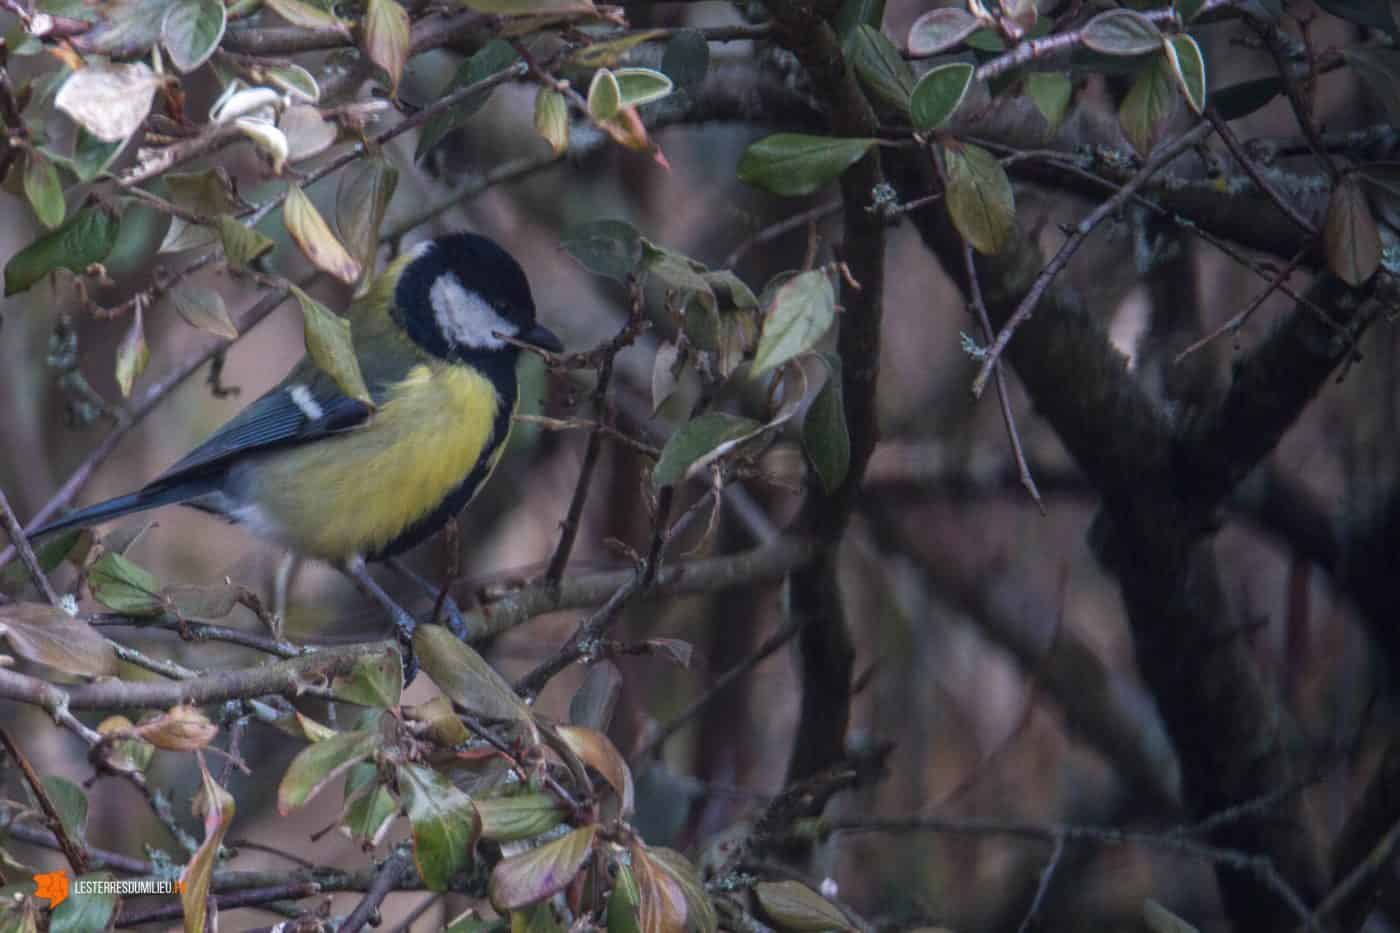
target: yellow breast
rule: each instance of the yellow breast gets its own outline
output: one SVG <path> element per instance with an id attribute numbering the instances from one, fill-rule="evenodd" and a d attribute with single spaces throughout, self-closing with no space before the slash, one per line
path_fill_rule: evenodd
<path id="1" fill-rule="evenodd" d="M 304 555 L 334 561 L 378 551 L 440 505 L 477 465 L 489 443 L 501 400 L 489 380 L 473 370 L 441 364 L 415 365 L 406 378 L 389 389 L 385 401 L 366 426 L 339 436 L 273 454 L 257 468 L 248 497 L 256 506 L 267 533 Z"/>

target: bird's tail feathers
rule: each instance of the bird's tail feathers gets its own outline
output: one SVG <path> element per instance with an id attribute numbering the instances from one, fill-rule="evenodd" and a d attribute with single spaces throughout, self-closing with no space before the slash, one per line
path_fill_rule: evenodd
<path id="1" fill-rule="evenodd" d="M 130 514 L 162 506 L 190 501 L 213 491 L 213 485 L 207 481 L 184 481 L 165 486 L 154 484 L 136 492 L 114 498 L 70 513 L 38 529 L 30 535 L 31 539 L 75 527 L 89 526 Z"/>

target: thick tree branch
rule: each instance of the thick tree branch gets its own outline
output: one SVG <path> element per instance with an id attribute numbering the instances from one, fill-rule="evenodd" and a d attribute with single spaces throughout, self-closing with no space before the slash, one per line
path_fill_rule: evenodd
<path id="1" fill-rule="evenodd" d="M 1066 289 L 1051 288 L 1043 312 L 1027 321 L 1007 352 L 1042 416 L 1048 419 L 1105 501 L 1097 532 L 1098 552 L 1119 578 L 1134 633 L 1138 661 L 1177 746 L 1188 802 L 1197 814 L 1215 813 L 1289 783 L 1293 770 L 1274 697 L 1258 671 L 1248 646 L 1231 627 L 1208 534 L 1217 497 L 1204 509 L 1191 491 L 1197 485 L 1182 471 L 1183 450 L 1173 425 L 1136 383 L 1095 317 L 1075 302 Z M 1316 904 L 1324 887 L 1323 872 L 1295 799 L 1265 821 L 1232 825 L 1219 834 L 1230 846 L 1267 855 L 1306 902 Z M 1033 240 L 1016 234 L 1001 255 L 983 258 L 979 268 L 993 320 L 1005 320 L 1034 282 L 1042 262 Z M 1222 872 L 1219 877 L 1231 917 L 1243 928 L 1286 928 L 1298 922 L 1294 907 L 1262 894 L 1252 879 Z M 943 212 L 925 211 L 913 216 L 928 245 L 940 256 L 948 273 L 962 284 L 961 243 Z M 919 163 L 909 163 L 900 174 L 901 200 L 922 196 L 934 185 Z M 1292 393 L 1295 419 L 1310 393 Z"/>
<path id="2" fill-rule="evenodd" d="M 867 209 L 883 176 L 876 148 L 841 177 L 844 260 L 854 279 L 842 282 L 841 301 L 844 308 L 838 339 L 846 422 L 850 433 L 850 468 L 841 486 L 829 494 L 815 488 L 809 489 L 797 526 L 827 542 L 830 548 L 791 578 L 792 612 L 811 619 L 800 634 L 802 699 L 797 738 L 788 771 L 789 781 L 805 778 L 842 760 L 849 715 L 849 688 L 855 658 L 836 574 L 834 548 L 844 530 L 878 434 L 875 389 L 879 369 L 885 237 L 884 222 Z M 878 120 L 843 57 L 838 37 L 814 4 L 792 1 L 771 4 L 777 41 L 798 56 L 819 98 L 829 106 L 829 129 L 836 136 L 867 137 L 877 134 Z"/>

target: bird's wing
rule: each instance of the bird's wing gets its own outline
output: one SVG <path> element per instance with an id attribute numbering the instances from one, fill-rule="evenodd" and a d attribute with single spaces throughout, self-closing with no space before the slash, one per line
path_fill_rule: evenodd
<path id="1" fill-rule="evenodd" d="M 279 385 L 251 404 L 153 482 L 152 486 L 183 480 L 249 452 L 305 443 L 358 427 L 368 420 L 373 410 L 370 405 L 342 394 L 333 380 L 313 367 L 301 366 Z"/>

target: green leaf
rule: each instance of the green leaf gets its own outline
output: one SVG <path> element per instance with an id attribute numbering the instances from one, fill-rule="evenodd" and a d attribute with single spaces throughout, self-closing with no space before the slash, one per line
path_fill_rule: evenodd
<path id="1" fill-rule="evenodd" d="M 1006 51 L 1006 44 L 1002 37 L 995 29 L 982 27 L 978 29 L 966 38 L 965 42 L 972 49 L 978 52 L 996 54 Z"/>
<path id="2" fill-rule="evenodd" d="M 568 148 L 570 123 L 567 102 L 563 95 L 552 88 L 543 85 L 537 90 L 534 113 L 534 125 L 536 130 L 549 144 L 554 155 L 562 155 Z"/>
<path id="3" fill-rule="evenodd" d="M 337 227 L 346 249 L 363 270 L 372 269 L 378 249 L 379 234 L 382 223 L 397 186 L 398 171 L 384 156 L 375 156 L 364 161 L 342 177 L 336 200 L 336 217 Z"/>
<path id="4" fill-rule="evenodd" d="M 87 10 L 97 13 L 93 28 L 84 33 L 74 36 L 70 41 L 83 52 L 92 52 L 117 58 L 127 58 L 145 54 L 158 39 L 163 18 L 168 9 L 168 0 L 104 0 L 104 2 L 87 6 Z M 52 16 L 55 11 L 46 9 Z M 88 18 L 80 15 L 76 18 Z"/>
<path id="5" fill-rule="evenodd" d="M 737 172 L 740 180 L 782 196 L 797 197 L 813 193 L 837 178 L 876 145 L 876 139 L 860 138 L 836 138 L 783 133 L 766 137 L 749 146 L 740 159 Z"/>
<path id="6" fill-rule="evenodd" d="M 414 634 L 413 645 L 423 669 L 443 693 L 456 703 L 475 715 L 485 719 L 512 722 L 525 728 L 537 742 L 537 731 L 531 710 L 504 679 L 480 654 L 439 625 L 419 625 Z"/>
<path id="7" fill-rule="evenodd" d="M 838 35 L 843 41 L 847 39 L 862 25 L 879 28 L 883 22 L 886 0 L 843 0 L 833 23 Z"/>
<path id="8" fill-rule="evenodd" d="M 5 265 L 5 295 L 9 296 L 27 290 L 50 273 L 60 268 L 81 274 L 91 265 L 105 260 L 116 241 L 118 220 L 101 207 L 93 206 L 82 210 L 57 230 L 42 236 L 13 256 Z"/>
<path id="9" fill-rule="evenodd" d="M 68 674 L 91 677 L 118 675 L 118 663 L 113 647 L 96 629 L 61 609 L 40 603 L 11 603 L 0 607 L 0 635 L 15 655 Z"/>
<path id="10" fill-rule="evenodd" d="M 1243 118 L 1262 108 L 1283 92 L 1284 86 L 1282 81 L 1277 75 L 1243 81 L 1209 92 L 1217 113 L 1227 122 Z"/>
<path id="11" fill-rule="evenodd" d="M 1324 240 L 1329 267 L 1335 275 L 1353 287 L 1359 287 L 1369 280 L 1379 266 L 1381 258 L 1381 244 L 1379 230 L 1357 176 L 1348 174 L 1339 181 L 1330 198 L 1324 229 Z"/>
<path id="12" fill-rule="evenodd" d="M 685 478 L 690 470 L 698 464 L 707 463 L 731 449 L 736 443 L 753 434 L 762 426 L 752 419 L 711 411 L 700 415 L 677 430 L 668 440 L 652 473 L 652 484 L 657 489 L 674 484 Z"/>
<path id="13" fill-rule="evenodd" d="M 287 230 L 301 251 L 312 264 L 348 284 L 353 284 L 360 278 L 361 265 L 339 241 L 313 203 L 297 185 L 291 183 L 287 190 L 287 196 L 283 206 L 283 219 Z"/>
<path id="14" fill-rule="evenodd" d="M 850 439 L 845 415 L 839 357 L 829 356 L 830 372 L 827 380 L 808 408 L 802 428 L 802 446 L 824 491 L 829 495 L 843 484 L 849 470 L 850 460 Z"/>
<path id="15" fill-rule="evenodd" d="M 1153 22 L 1140 14 L 1127 9 L 1113 9 L 1099 14 L 1087 23 L 1082 32 L 1083 45 L 1106 56 L 1127 57 L 1150 54 L 1162 47 L 1163 35 Z"/>
<path id="16" fill-rule="evenodd" d="M 382 739 L 377 731 L 357 730 L 334 735 L 308 745 L 293 759 L 279 784 L 277 805 L 279 814 L 286 816 L 306 803 L 351 767 L 374 756 L 382 746 Z"/>
<path id="17" fill-rule="evenodd" d="M 96 600 L 111 610 L 125 615 L 146 616 L 160 613 L 164 608 L 161 584 L 155 576 L 121 554 L 108 550 L 88 570 L 88 581 Z"/>
<path id="18" fill-rule="evenodd" d="M 345 797 L 347 801 L 343 817 L 343 824 L 353 840 L 372 846 L 377 846 L 399 810 L 399 803 L 390 790 L 382 783 L 378 766 L 370 762 L 362 762 L 352 767 L 346 774 Z"/>
<path id="19" fill-rule="evenodd" d="M 964 42 L 982 27 L 980 21 L 964 8 L 952 6 L 932 10 L 920 16 L 911 26 L 908 38 L 909 53 L 917 57 L 929 57 L 949 50 Z"/>
<path id="20" fill-rule="evenodd" d="M 835 295 L 828 273 L 818 269 L 803 272 L 783 284 L 776 292 L 763 320 L 761 334 L 753 361 L 753 370 L 756 375 L 775 368 L 811 349 L 831 327 L 835 316 Z"/>
<path id="21" fill-rule="evenodd" d="M 57 170 L 53 163 L 36 149 L 30 148 L 25 154 L 23 185 L 25 193 L 39 221 L 46 227 L 52 229 L 62 224 L 66 213 L 66 203 Z"/>
<path id="22" fill-rule="evenodd" d="M 194 71 L 210 57 L 221 41 L 226 28 L 227 10 L 222 0 L 178 0 L 165 15 L 161 29 L 161 41 L 177 69 L 183 73 Z"/>
<path id="23" fill-rule="evenodd" d="M 414 860 L 425 885 L 432 891 L 447 891 L 453 878 L 470 867 L 475 842 L 480 832 L 479 820 L 469 798 L 436 770 L 418 765 L 406 764 L 398 769 L 399 781 L 414 840 Z"/>
<path id="24" fill-rule="evenodd" d="M 53 908 L 48 927 L 49 933 L 91 933 L 95 931 L 108 929 L 116 913 L 118 902 L 117 894 L 113 891 L 106 893 L 73 893 Z M 77 880 L 96 883 L 100 892 L 102 885 L 115 881 L 115 876 L 109 873 L 86 874 Z"/>
<path id="25" fill-rule="evenodd" d="M 849 921 L 840 910 L 812 889 L 797 881 L 762 882 L 753 888 L 763 914 L 778 928 L 789 933 L 819 933 L 825 931 L 850 929 Z"/>
<path id="26" fill-rule="evenodd" d="M 1204 112 L 1206 101 L 1206 81 L 1205 64 L 1200 47 L 1190 35 L 1181 34 L 1168 37 L 1164 44 L 1164 51 L 1174 79 L 1190 107 L 1199 115 Z"/>
<path id="27" fill-rule="evenodd" d="M 254 260 L 271 250 L 275 245 L 273 241 L 256 230 L 225 214 L 220 214 L 217 219 L 218 230 L 226 260 L 234 269 L 244 269 Z"/>
<path id="28" fill-rule="evenodd" d="M 605 219 L 577 224 L 567 229 L 561 237 L 561 247 L 588 270 L 596 274 L 622 282 L 638 271 L 642 257 L 642 240 L 635 228 L 621 220 Z"/>
<path id="29" fill-rule="evenodd" d="M 861 24 L 846 40 L 844 50 L 858 77 L 870 94 L 877 100 L 903 113 L 909 113 L 911 96 L 915 83 L 913 70 L 890 41 L 879 29 Z"/>
<path id="30" fill-rule="evenodd" d="M 373 402 L 364 381 L 354 348 L 350 321 L 338 315 L 297 287 L 292 285 L 291 290 L 303 312 L 304 334 L 308 354 L 320 369 L 332 378 L 345 395 L 373 407 Z"/>
<path id="31" fill-rule="evenodd" d="M 532 838 L 552 829 L 563 821 L 566 812 L 551 794 L 534 792 L 477 799 L 473 802 L 479 817 L 482 838 L 505 842 Z"/>
<path id="32" fill-rule="evenodd" d="M 616 77 L 609 69 L 601 68 L 595 72 L 590 84 L 587 96 L 587 108 L 591 118 L 600 123 L 609 120 L 616 116 L 622 106 L 622 94 L 620 85 Z"/>
<path id="33" fill-rule="evenodd" d="M 80 844 L 85 842 L 86 821 L 89 813 L 89 803 L 87 795 L 81 787 L 65 778 L 53 774 L 42 777 L 41 782 L 53 805 L 66 832 Z"/>
<path id="34" fill-rule="evenodd" d="M 499 911 L 516 910 L 541 901 L 565 889 L 574 879 L 591 853 L 598 828 L 595 824 L 573 830 L 567 835 L 525 852 L 501 860 L 492 871 L 489 890 L 491 902 Z"/>
<path id="35" fill-rule="evenodd" d="M 1156 145 L 1175 111 L 1178 99 L 1170 67 L 1163 53 L 1144 66 L 1120 106 L 1119 115 L 1120 123 L 1129 140 L 1141 156 L 1147 156 Z"/>
<path id="36" fill-rule="evenodd" d="M 683 29 L 672 37 L 665 47 L 660 69 L 667 74 L 678 87 L 687 90 L 693 90 L 702 84 L 708 70 L 710 59 L 709 43 L 698 29 Z"/>
<path id="37" fill-rule="evenodd" d="M 75 137 L 73 155 L 67 164 L 81 183 L 90 182 L 108 169 L 111 164 L 124 147 L 126 140 L 108 143 L 98 139 L 86 130 L 80 127 Z"/>
<path id="38" fill-rule="evenodd" d="M 314 76 L 302 66 L 290 62 L 277 65 L 263 65 L 263 71 L 265 78 L 270 84 L 286 91 L 307 103 L 315 104 L 319 101 L 321 92 L 319 85 Z"/>
<path id="39" fill-rule="evenodd" d="M 1342 52 L 1345 61 L 1352 67 L 1363 86 L 1369 90 L 1385 110 L 1389 122 L 1393 125 L 1400 124 L 1400 51 L 1367 47 L 1346 48 Z"/>
<path id="40" fill-rule="evenodd" d="M 1001 251 L 1015 224 L 1014 195 L 1009 178 L 998 160 L 987 151 L 975 145 L 964 144 L 959 147 L 950 147 L 945 150 L 947 185 L 947 206 L 954 225 L 965 239 L 979 252 L 990 256 Z"/>
<path id="41" fill-rule="evenodd" d="M 350 25 L 319 6 L 300 0 L 264 0 L 265 5 L 273 10 L 284 19 L 294 25 L 313 30 L 331 30 L 348 39 L 351 35 Z"/>
<path id="42" fill-rule="evenodd" d="M 616 69 L 612 73 L 618 85 L 620 96 L 620 107 L 641 106 L 664 98 L 672 93 L 674 86 L 670 78 L 663 72 L 647 68 L 630 67 Z"/>
<path id="43" fill-rule="evenodd" d="M 340 700 L 368 707 L 386 710 L 397 707 L 400 702 L 404 686 L 402 661 L 398 652 L 390 650 L 373 656 L 363 656 L 356 661 L 349 674 L 338 676 L 332 680 L 331 689 L 334 696 Z"/>
<path id="44" fill-rule="evenodd" d="M 396 0 L 369 0 L 362 25 L 364 51 L 369 60 L 383 70 L 388 77 L 390 94 L 397 95 L 397 91 L 410 50 L 410 22 L 408 14 Z"/>
<path id="45" fill-rule="evenodd" d="M 635 878 L 630 868 L 625 864 L 619 863 L 608 901 L 606 916 L 606 926 L 608 933 L 642 933 L 640 923 L 640 892 Z"/>
<path id="46" fill-rule="evenodd" d="M 1061 72 L 1033 72 L 1026 76 L 1025 88 L 1027 95 L 1047 122 L 1050 132 L 1054 133 L 1059 127 L 1064 118 L 1072 98 L 1073 84 L 1068 74 Z"/>
<path id="47" fill-rule="evenodd" d="M 67 560 L 85 534 L 90 547 L 91 533 L 76 528 L 48 536 L 34 546 L 35 554 L 41 568 L 47 574 Z M 0 570 L 0 590 L 12 593 L 31 582 L 27 570 L 20 561 L 13 561 Z M 80 563 L 87 549 L 86 546 L 74 556 L 75 563 Z"/>
<path id="48" fill-rule="evenodd" d="M 965 62 L 954 62 L 933 68 L 922 77 L 914 89 L 911 104 L 911 115 L 916 130 L 925 133 L 944 126 L 954 114 L 965 98 L 975 73 L 974 66 Z"/>
<path id="49" fill-rule="evenodd" d="M 115 364 L 115 377 L 123 397 L 130 398 L 135 381 L 144 371 L 149 362 L 149 350 L 144 334 L 143 308 L 137 303 L 126 333 L 117 348 Z"/>
<path id="50" fill-rule="evenodd" d="M 180 317 L 191 326 L 225 339 L 235 339 L 239 336 L 221 295 L 217 291 L 186 281 L 181 281 L 170 292 L 171 301 Z"/>
<path id="51" fill-rule="evenodd" d="M 492 39 L 461 65 L 440 96 L 446 96 L 456 91 L 480 82 L 512 66 L 520 58 L 513 46 L 501 39 Z M 415 161 L 420 160 L 440 142 L 451 131 L 461 126 L 486 103 L 492 92 L 493 88 L 470 95 L 448 110 L 431 117 L 421 129 L 415 152 Z"/>

